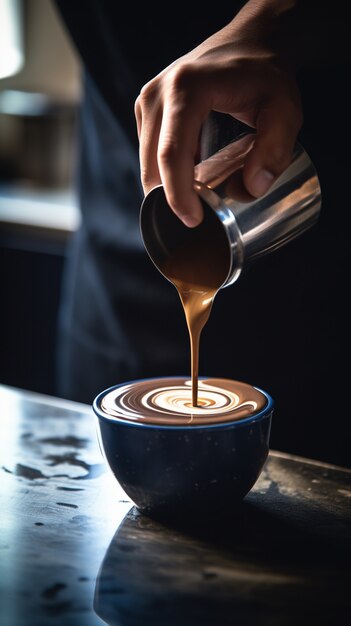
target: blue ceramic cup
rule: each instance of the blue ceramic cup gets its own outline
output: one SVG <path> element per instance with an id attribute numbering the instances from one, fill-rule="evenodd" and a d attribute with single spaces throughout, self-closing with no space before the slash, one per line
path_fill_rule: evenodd
<path id="1" fill-rule="evenodd" d="M 257 407 L 248 405 L 244 416 L 238 419 L 228 410 L 224 422 L 217 418 L 223 412 L 211 409 L 211 398 L 208 406 L 199 411 L 200 419 L 190 411 L 186 419 L 178 419 L 178 415 L 164 407 L 160 389 L 187 388 L 190 395 L 189 380 L 180 377 L 147 379 L 124 383 L 102 391 L 94 400 L 93 409 L 97 419 L 97 429 L 100 448 L 105 459 L 116 479 L 140 511 L 156 519 L 180 519 L 191 516 L 212 516 L 234 508 L 252 488 L 261 473 L 269 451 L 269 441 L 274 401 L 266 391 L 241 383 L 245 388 L 254 390 L 261 398 L 261 404 Z M 199 396 L 201 400 L 201 389 L 217 379 L 199 378 Z M 157 410 L 154 422 L 149 407 L 156 397 Z"/>

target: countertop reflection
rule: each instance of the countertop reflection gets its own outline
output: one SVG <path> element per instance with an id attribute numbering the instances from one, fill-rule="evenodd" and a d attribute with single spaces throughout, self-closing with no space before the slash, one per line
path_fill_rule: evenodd
<path id="1" fill-rule="evenodd" d="M 272 625 L 313 624 L 338 626 L 346 623 L 351 610 L 350 585 L 350 523 L 351 471 L 272 451 L 260 479 L 235 513 L 208 525 L 204 519 L 201 524 L 176 526 L 162 524 L 140 514 L 109 471 L 98 446 L 94 415 L 90 407 L 0 385 L 0 460 L 1 471 L 0 490 L 1 524 L 0 545 L 0 623 L 6 626 L 71 626 L 93 626 L 105 623 L 111 626 L 157 626 Z"/>

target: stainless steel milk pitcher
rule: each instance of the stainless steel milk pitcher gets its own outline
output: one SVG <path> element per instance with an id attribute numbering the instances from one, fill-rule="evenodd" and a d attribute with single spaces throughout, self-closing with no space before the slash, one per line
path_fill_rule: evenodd
<path id="1" fill-rule="evenodd" d="M 201 198 L 204 211 L 204 222 L 208 211 L 214 211 L 219 220 L 215 220 L 216 228 L 224 230 L 230 251 L 227 276 L 221 287 L 233 284 L 238 278 L 247 263 L 277 249 L 298 236 L 314 225 L 319 216 L 321 207 L 321 188 L 315 168 L 304 148 L 297 141 L 291 163 L 275 182 L 265 195 L 257 199 L 251 196 L 246 192 L 241 179 L 241 172 L 245 158 L 254 145 L 255 133 L 250 130 L 242 133 L 195 166 L 194 173 L 194 187 Z M 151 259 L 161 272 L 167 255 L 182 243 L 184 236 L 189 240 L 192 230 L 185 226 L 173 212 L 167 203 L 162 185 L 156 187 L 147 194 L 142 204 L 140 215 L 140 225 L 142 238 L 146 249 Z M 211 251 L 211 241 L 214 235 L 212 218 L 209 229 L 202 227 L 208 251 Z"/>

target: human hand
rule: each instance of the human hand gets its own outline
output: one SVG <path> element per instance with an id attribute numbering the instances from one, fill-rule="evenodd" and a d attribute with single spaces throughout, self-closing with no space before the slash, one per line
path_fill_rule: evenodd
<path id="1" fill-rule="evenodd" d="M 228 114 L 256 129 L 255 145 L 248 155 L 243 168 L 243 181 L 248 192 L 255 197 L 263 195 L 291 161 L 294 144 L 302 123 L 302 113 L 299 90 L 292 73 L 267 43 L 264 20 L 260 15 L 245 12 L 245 7 L 253 3 L 248 2 L 232 22 L 187 54 L 174 62 L 144 86 L 134 105 L 140 146 L 140 164 L 143 189 L 146 195 L 155 185 L 163 184 L 167 201 L 171 208 L 186 225 L 192 227 L 198 225 L 202 219 L 202 207 L 194 187 L 194 169 L 202 125 L 212 110 Z"/>

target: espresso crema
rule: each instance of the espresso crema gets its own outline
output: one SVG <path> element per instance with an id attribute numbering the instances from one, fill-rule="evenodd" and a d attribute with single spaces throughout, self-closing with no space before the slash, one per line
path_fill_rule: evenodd
<path id="1" fill-rule="evenodd" d="M 156 379 L 147 379 L 120 386 L 112 390 L 101 399 L 101 409 L 108 415 L 125 421 L 164 425 L 206 425 L 239 420 L 260 413 L 267 405 L 268 401 L 266 396 L 261 391 L 250 385 L 242 382 L 226 379 L 206 378 L 198 380 L 198 395 L 196 408 L 192 403 L 192 385 L 191 380 L 182 378 L 160 378 Z"/>

